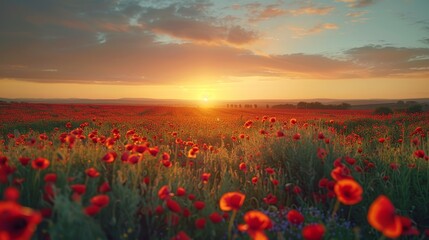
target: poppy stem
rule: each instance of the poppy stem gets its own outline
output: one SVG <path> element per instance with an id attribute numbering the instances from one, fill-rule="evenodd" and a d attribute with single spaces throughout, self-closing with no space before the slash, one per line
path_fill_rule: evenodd
<path id="1" fill-rule="evenodd" d="M 334 204 L 334 208 L 332 214 L 332 219 L 336 216 L 336 212 L 337 212 L 340 206 L 340 203 L 337 198 L 335 205 Z"/>
<path id="2" fill-rule="evenodd" d="M 379 239 L 380 240 L 384 240 L 386 238 L 383 234 Z"/>
<path id="3" fill-rule="evenodd" d="M 228 240 L 229 240 L 233 239 L 231 237 L 232 228 L 234 220 L 236 216 L 237 212 L 236 210 L 233 210 L 232 217 L 231 215 L 230 221 L 228 227 Z"/>

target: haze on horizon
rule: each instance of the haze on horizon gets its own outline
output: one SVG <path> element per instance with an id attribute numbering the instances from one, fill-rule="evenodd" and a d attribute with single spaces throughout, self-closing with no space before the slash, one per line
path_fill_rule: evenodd
<path id="1" fill-rule="evenodd" d="M 18 1 L 7 0 L 0 3 L 0 98 L 83 98 L 96 99 L 141 98 L 211 100 L 272 99 L 312 99 L 319 98 L 342 99 L 400 99 L 429 97 L 429 0 L 340 0 L 304 1 L 292 0 L 256 1 L 196 0 L 190 1 L 96 0 Z"/>

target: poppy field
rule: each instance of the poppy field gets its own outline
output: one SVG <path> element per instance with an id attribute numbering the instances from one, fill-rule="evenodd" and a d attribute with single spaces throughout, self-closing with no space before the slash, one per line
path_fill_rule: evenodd
<path id="1" fill-rule="evenodd" d="M 200 239 L 390 239 L 429 239 L 429 113 L 409 114 L 373 115 L 371 110 L 239 109 L 103 105 L 60 105 L 17 103 L 0 103 L 0 239 Z"/>

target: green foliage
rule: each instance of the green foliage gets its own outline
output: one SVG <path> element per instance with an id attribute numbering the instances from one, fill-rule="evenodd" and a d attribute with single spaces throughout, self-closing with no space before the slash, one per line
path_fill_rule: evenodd
<path id="1" fill-rule="evenodd" d="M 386 115 L 393 114 L 393 110 L 391 108 L 382 106 L 383 107 L 378 107 L 374 110 L 374 114 L 379 115 Z"/>

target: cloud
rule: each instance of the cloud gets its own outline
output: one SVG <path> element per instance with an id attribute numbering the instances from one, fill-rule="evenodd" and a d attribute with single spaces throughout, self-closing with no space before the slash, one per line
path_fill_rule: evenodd
<path id="1" fill-rule="evenodd" d="M 352 8 L 356 8 L 365 7 L 376 3 L 379 0 L 336 0 L 337 2 L 341 2 L 348 3 L 348 6 Z"/>
<path id="2" fill-rule="evenodd" d="M 362 17 L 362 16 L 367 14 L 369 12 L 365 11 L 356 11 L 348 13 L 347 12 L 346 16 L 354 18 L 357 18 Z"/>
<path id="3" fill-rule="evenodd" d="M 242 6 L 238 5 L 233 5 L 232 9 L 238 10 L 244 8 L 248 13 L 250 22 L 257 22 L 267 20 L 281 16 L 288 15 L 288 16 L 309 15 L 327 15 L 336 8 L 332 7 L 318 7 L 313 5 L 309 5 L 305 6 L 295 9 L 288 9 L 279 4 L 273 4 L 265 5 L 258 3 L 251 3 Z"/>
<path id="4" fill-rule="evenodd" d="M 227 44 L 238 45 L 248 44 L 256 40 L 258 35 L 255 31 L 249 30 L 237 25 L 230 25 L 224 24 L 212 17 L 205 15 L 203 8 L 199 9 L 194 9 L 184 8 L 174 4 L 164 8 L 159 9 L 151 8 L 146 8 L 139 21 L 145 28 L 157 34 L 165 34 L 180 39 L 192 41 L 199 43 Z M 188 15 L 183 15 L 184 11 Z"/>
<path id="5" fill-rule="evenodd" d="M 369 75 L 375 77 L 402 76 L 429 77 L 429 48 L 400 48 L 387 46 L 373 45 L 369 45 L 363 47 L 350 49 L 345 52 L 349 59 L 351 61 L 366 69 Z"/>
<path id="6" fill-rule="evenodd" d="M 429 44 L 429 38 L 424 38 L 426 39 L 421 39 L 421 43 L 422 42 L 426 44 Z"/>
<path id="7" fill-rule="evenodd" d="M 316 34 L 322 32 L 326 30 L 335 30 L 339 28 L 338 25 L 337 25 L 333 23 L 323 23 L 325 24 L 320 24 L 313 26 L 315 27 L 307 28 L 298 27 L 294 26 L 288 27 L 289 30 L 292 31 L 294 37 L 296 38 L 300 38 L 305 36 L 310 35 Z"/>
<path id="8" fill-rule="evenodd" d="M 336 8 L 332 7 L 304 7 L 294 10 L 290 10 L 290 13 L 294 15 L 326 15 L 333 11 Z"/>

